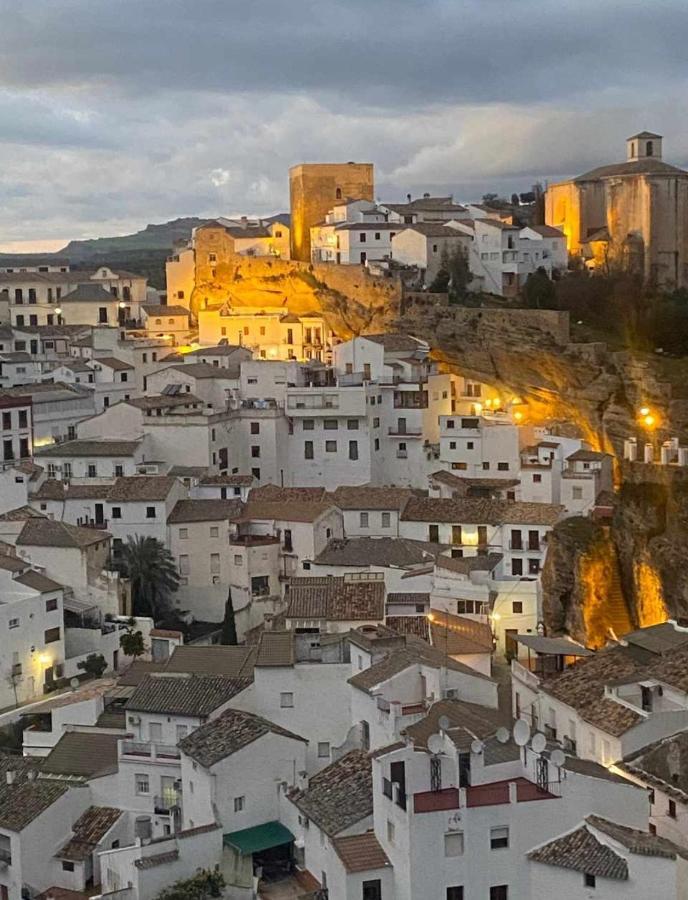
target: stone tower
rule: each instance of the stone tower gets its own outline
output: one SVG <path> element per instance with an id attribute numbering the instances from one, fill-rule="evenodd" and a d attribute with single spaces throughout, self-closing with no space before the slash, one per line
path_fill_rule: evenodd
<path id="1" fill-rule="evenodd" d="M 339 201 L 354 199 L 374 200 L 374 180 L 373 163 L 342 163 L 302 164 L 290 168 L 291 258 L 310 262 L 311 255 L 310 238 L 310 228 L 324 219 L 329 210 Z"/>
<path id="2" fill-rule="evenodd" d="M 626 139 L 627 149 L 627 161 L 635 161 L 643 159 L 662 159 L 662 136 L 647 131 L 643 131 Z"/>

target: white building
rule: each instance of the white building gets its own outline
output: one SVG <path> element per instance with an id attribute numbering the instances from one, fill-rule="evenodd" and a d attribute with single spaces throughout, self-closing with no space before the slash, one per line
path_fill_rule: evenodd
<path id="1" fill-rule="evenodd" d="M 362 200 L 353 200 L 334 207 L 327 215 L 323 223 L 311 227 L 311 256 L 313 262 L 328 262 L 345 265 L 352 264 L 365 264 L 370 261 L 376 261 L 390 258 L 392 254 L 392 239 L 399 230 L 399 225 L 390 223 L 386 211 L 377 207 L 373 202 Z"/>

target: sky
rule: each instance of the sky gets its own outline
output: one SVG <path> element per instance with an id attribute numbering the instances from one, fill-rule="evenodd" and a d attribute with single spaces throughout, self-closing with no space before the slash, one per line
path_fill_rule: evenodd
<path id="1" fill-rule="evenodd" d="M 644 128 L 664 134 L 664 159 L 688 166 L 688 120 L 684 114 L 688 77 L 685 55 L 688 21 L 687 0 L 249 0 L 0 0 L 0 250 L 55 250 L 71 239 L 123 234 L 180 216 L 260 215 L 288 209 L 288 167 L 301 162 L 358 160 L 374 162 L 378 198 L 391 201 L 428 191 L 476 201 L 486 192 L 528 191 L 535 181 L 558 180 L 625 157 L 625 137 Z"/>

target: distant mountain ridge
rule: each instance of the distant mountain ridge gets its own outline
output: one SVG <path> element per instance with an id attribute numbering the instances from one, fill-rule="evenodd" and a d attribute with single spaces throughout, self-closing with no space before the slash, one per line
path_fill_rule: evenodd
<path id="1" fill-rule="evenodd" d="M 177 241 L 189 240 L 193 229 L 210 220 L 196 217 L 184 217 L 160 224 L 149 224 L 143 229 L 133 234 L 113 237 L 71 241 L 56 254 L 68 258 L 75 264 L 113 253 L 137 251 L 164 250 L 171 251 Z"/>

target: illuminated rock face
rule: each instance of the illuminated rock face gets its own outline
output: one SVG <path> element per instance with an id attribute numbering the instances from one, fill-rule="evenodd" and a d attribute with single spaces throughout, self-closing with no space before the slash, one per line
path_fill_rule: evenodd
<path id="1" fill-rule="evenodd" d="M 633 567 L 633 574 L 635 586 L 636 610 L 639 627 L 646 627 L 666 621 L 668 614 L 663 594 L 663 589 L 660 576 L 651 563 L 643 560 L 638 560 Z"/>
<path id="2" fill-rule="evenodd" d="M 289 171 L 291 220 L 291 259 L 306 261 L 311 260 L 310 228 L 323 220 L 336 203 L 348 199 L 374 200 L 374 174 L 372 163 L 346 163 L 304 164 L 292 167 Z"/>

